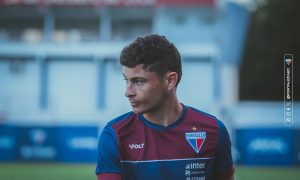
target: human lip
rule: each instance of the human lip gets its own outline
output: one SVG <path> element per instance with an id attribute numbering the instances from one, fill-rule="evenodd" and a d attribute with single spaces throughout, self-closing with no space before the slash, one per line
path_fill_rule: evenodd
<path id="1" fill-rule="evenodd" d="M 140 103 L 136 101 L 130 101 L 131 106 L 134 107 L 138 106 Z"/>

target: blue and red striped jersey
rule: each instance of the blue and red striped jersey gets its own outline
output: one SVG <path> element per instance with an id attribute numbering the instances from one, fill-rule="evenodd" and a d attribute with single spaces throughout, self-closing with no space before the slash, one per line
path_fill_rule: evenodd
<path id="1" fill-rule="evenodd" d="M 146 180 L 163 180 L 168 179 L 177 180 L 209 180 L 224 179 L 233 175 L 234 170 L 231 153 L 231 144 L 229 135 L 226 128 L 222 122 L 213 116 L 188 106 L 184 106 L 181 117 L 173 124 L 167 127 L 154 124 L 147 120 L 142 114 L 138 115 L 131 112 L 125 114 L 109 122 L 103 129 L 99 139 L 98 148 L 98 157 L 96 170 L 96 174 L 113 173 L 121 174 L 123 180 L 133 180 L 137 179 Z"/>

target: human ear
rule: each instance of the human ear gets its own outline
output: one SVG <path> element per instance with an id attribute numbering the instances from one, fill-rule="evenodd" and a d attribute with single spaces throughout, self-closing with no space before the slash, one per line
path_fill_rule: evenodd
<path id="1" fill-rule="evenodd" d="M 178 80 L 178 74 L 175 72 L 168 72 L 166 75 L 167 84 L 167 88 L 170 90 L 176 87 L 176 84 Z"/>

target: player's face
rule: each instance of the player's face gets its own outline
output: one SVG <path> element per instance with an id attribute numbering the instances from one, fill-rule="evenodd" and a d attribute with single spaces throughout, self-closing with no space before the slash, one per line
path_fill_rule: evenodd
<path id="1" fill-rule="evenodd" d="M 160 78 L 155 72 L 151 72 L 143 69 L 143 65 L 138 65 L 135 67 L 131 68 L 124 66 L 123 69 L 123 74 L 126 81 L 126 87 L 125 96 L 128 97 L 130 103 L 132 107 L 133 112 L 137 114 L 150 113 L 158 110 L 163 104 L 168 95 L 167 86 L 163 78 Z"/>

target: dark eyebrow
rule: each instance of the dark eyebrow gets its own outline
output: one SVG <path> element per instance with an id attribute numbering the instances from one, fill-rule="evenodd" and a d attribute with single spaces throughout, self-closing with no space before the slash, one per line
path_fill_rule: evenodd
<path id="1" fill-rule="evenodd" d="M 140 79 L 141 80 L 146 80 L 146 78 L 142 77 L 137 76 L 139 77 L 134 77 L 130 79 L 128 79 L 123 73 L 123 75 L 126 81 L 127 80 L 135 81 Z"/>
<path id="2" fill-rule="evenodd" d="M 139 80 L 146 80 L 146 78 L 142 77 L 135 77 L 131 79 L 134 81 Z"/>

